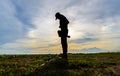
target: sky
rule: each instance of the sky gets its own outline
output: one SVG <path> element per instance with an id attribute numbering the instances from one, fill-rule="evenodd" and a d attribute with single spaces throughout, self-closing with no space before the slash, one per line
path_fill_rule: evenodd
<path id="1" fill-rule="evenodd" d="M 70 23 L 68 24 L 69 34 L 71 37 L 68 41 L 69 48 L 68 52 L 71 51 L 76 50 L 80 52 L 82 49 L 82 51 L 88 49 L 100 49 L 105 51 L 116 52 L 120 52 L 120 44 L 119 46 L 120 40 L 120 10 L 119 6 L 120 4 L 120 0 L 1 0 L 0 3 L 0 54 L 54 54 L 58 53 L 57 54 L 62 52 L 61 46 L 60 39 L 57 34 L 57 30 L 59 30 L 59 23 L 58 19 L 56 22 L 55 17 L 55 12 L 59 12 L 65 16 L 66 16 Z"/>

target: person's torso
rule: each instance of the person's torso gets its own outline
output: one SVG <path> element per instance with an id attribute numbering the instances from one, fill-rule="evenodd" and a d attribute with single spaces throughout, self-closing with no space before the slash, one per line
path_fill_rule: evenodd
<path id="1" fill-rule="evenodd" d="M 66 19 L 67 18 L 62 15 L 60 19 L 60 26 L 61 30 L 67 30 L 68 28 L 68 23 L 70 22 Z"/>

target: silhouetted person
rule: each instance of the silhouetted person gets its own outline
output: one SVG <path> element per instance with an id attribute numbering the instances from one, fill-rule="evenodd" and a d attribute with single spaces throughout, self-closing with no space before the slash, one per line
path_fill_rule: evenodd
<path id="1" fill-rule="evenodd" d="M 60 38 L 61 36 L 61 41 L 63 52 L 63 57 L 66 58 L 67 58 L 67 47 L 68 49 L 67 41 L 67 37 L 70 38 L 70 36 L 68 36 L 68 26 L 69 22 L 66 17 L 58 12 L 55 14 L 56 20 L 59 19 L 60 23 L 60 24 L 59 28 L 62 30 L 58 30 L 58 34 Z"/>

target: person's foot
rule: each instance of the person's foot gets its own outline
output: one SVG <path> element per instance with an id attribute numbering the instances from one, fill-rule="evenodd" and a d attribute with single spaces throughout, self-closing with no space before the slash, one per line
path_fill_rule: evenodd
<path id="1" fill-rule="evenodd" d="M 67 59 L 67 54 L 63 54 L 62 57 L 62 58 Z"/>

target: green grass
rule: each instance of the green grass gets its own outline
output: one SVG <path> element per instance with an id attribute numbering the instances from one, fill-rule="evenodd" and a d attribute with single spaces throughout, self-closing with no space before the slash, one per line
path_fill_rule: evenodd
<path id="1" fill-rule="evenodd" d="M 120 53 L 99 53 L 97 54 L 68 54 L 68 58 L 67 60 L 60 57 L 61 56 L 53 55 L 0 55 L 0 76 L 120 76 Z M 46 64 L 42 66 L 40 65 L 44 63 Z"/>
<path id="2" fill-rule="evenodd" d="M 68 62 L 69 64 L 68 69 L 69 75 L 67 76 L 120 76 L 120 53 L 101 53 L 97 54 L 70 54 L 68 58 Z"/>
<path id="3" fill-rule="evenodd" d="M 0 55 L 0 76 L 23 76 L 27 75 L 32 72 L 34 72 L 36 68 L 40 68 L 40 65 L 46 62 L 47 61 L 48 61 L 56 56 L 57 55 Z"/>

